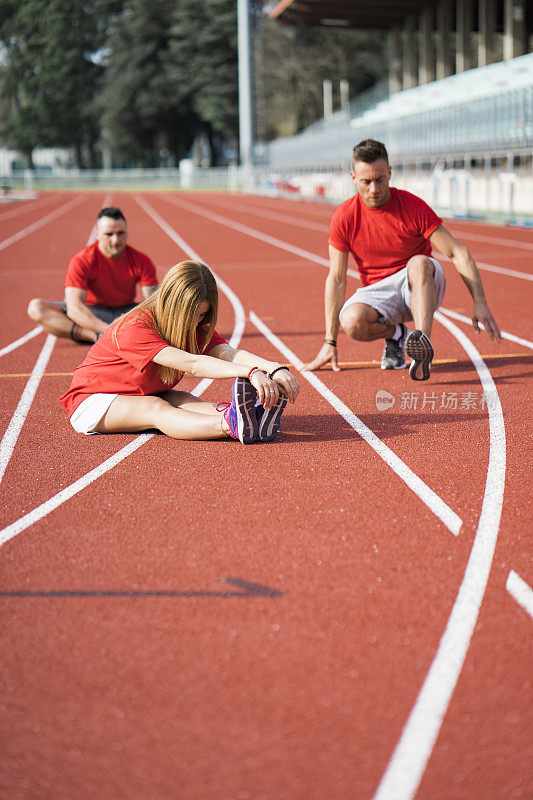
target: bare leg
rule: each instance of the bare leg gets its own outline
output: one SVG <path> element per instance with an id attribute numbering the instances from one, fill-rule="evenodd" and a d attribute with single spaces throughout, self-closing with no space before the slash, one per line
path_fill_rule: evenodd
<path id="1" fill-rule="evenodd" d="M 342 326 L 348 336 L 358 341 L 372 341 L 392 337 L 395 330 L 395 325 L 391 325 L 386 323 L 378 322 L 379 314 L 377 310 L 372 307 L 362 303 L 354 303 L 346 308 L 342 314 L 340 320 Z"/>
<path id="2" fill-rule="evenodd" d="M 437 297 L 437 292 L 434 278 L 435 268 L 430 259 L 424 256 L 415 256 L 407 263 L 407 273 L 411 294 L 411 311 L 416 329 L 420 330 L 430 338 L 432 329 L 433 316 L 436 309 Z"/>
<path id="3" fill-rule="evenodd" d="M 70 338 L 73 322 L 63 311 L 59 306 L 52 302 L 37 298 L 30 301 L 27 312 L 31 319 L 40 324 L 47 332 L 63 338 Z M 77 326 L 77 339 L 90 343 L 94 343 L 96 339 L 95 331 Z"/>
<path id="4" fill-rule="evenodd" d="M 158 396 L 176 408 L 180 408 L 186 411 L 192 411 L 197 413 L 211 415 L 220 414 L 216 405 L 195 396 L 188 392 L 174 389 L 162 393 Z"/>
<path id="5" fill-rule="evenodd" d="M 172 438 L 188 440 L 203 440 L 223 438 L 229 435 L 229 427 L 220 412 L 211 413 L 197 410 L 192 411 L 188 408 L 177 407 L 161 397 L 155 396 L 146 396 L 142 397 L 121 395 L 114 399 L 106 413 L 96 428 L 99 433 L 133 433 L 148 429 L 155 428 Z M 184 405 L 213 406 L 195 398 L 194 404 L 186 400 Z M 173 394 L 193 397 L 185 392 L 176 392 Z"/>

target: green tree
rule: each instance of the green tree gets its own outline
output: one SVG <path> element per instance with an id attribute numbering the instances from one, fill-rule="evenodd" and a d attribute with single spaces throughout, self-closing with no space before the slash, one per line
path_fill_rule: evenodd
<path id="1" fill-rule="evenodd" d="M 9 101 L 10 108 L 2 129 L 3 136 L 9 145 L 22 152 L 32 167 L 32 150 L 38 146 L 74 147 L 78 166 L 84 166 L 84 151 L 88 152 L 91 165 L 95 162 L 95 145 L 99 135 L 99 122 L 92 113 L 92 102 L 102 70 L 97 54 L 102 45 L 109 16 L 119 7 L 119 0 L 72 0 L 68 4 L 61 0 L 0 0 L 0 39 L 3 49 L 3 64 L 0 76 L 2 93 Z"/>
<path id="2" fill-rule="evenodd" d="M 219 156 L 218 143 L 222 141 L 236 142 L 238 126 L 237 14 L 236 0 L 180 0 L 175 6 L 172 21 L 171 36 L 166 67 L 166 73 L 176 95 L 193 110 L 199 121 L 196 132 L 204 131 L 210 140 L 212 157 L 215 162 Z"/>
<path id="3" fill-rule="evenodd" d="M 265 140 L 292 135 L 319 119 L 323 112 L 323 80 L 332 80 L 335 105 L 339 104 L 338 90 L 340 79 L 349 81 L 351 99 L 386 76 L 385 40 L 380 31 L 344 30 L 330 30 L 305 26 L 287 27 L 262 16 L 255 37 L 255 79 L 258 138 Z"/>
<path id="4" fill-rule="evenodd" d="M 130 0 L 113 24 L 108 41 L 107 69 L 97 106 L 101 109 L 106 138 L 116 158 L 123 164 L 138 163 L 152 165 L 161 163 L 163 154 L 170 153 L 174 162 L 184 157 L 199 134 L 207 134 L 215 154 L 218 140 L 235 139 L 238 117 L 236 1 L 229 0 Z"/>
<path id="5" fill-rule="evenodd" d="M 106 70 L 96 108 L 101 112 L 105 139 L 117 160 L 124 165 L 137 164 L 152 166 L 160 162 L 161 153 L 170 153 L 173 161 L 183 157 L 192 143 L 195 129 L 199 122 L 190 104 L 168 79 L 167 64 L 173 4 L 165 0 L 130 0 L 111 27 L 107 45 Z"/>

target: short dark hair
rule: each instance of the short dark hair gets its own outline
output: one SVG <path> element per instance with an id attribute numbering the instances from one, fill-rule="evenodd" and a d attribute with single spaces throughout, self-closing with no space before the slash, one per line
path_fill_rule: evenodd
<path id="1" fill-rule="evenodd" d="M 354 146 L 352 153 L 352 165 L 355 166 L 355 162 L 362 161 L 368 164 L 371 164 L 380 159 L 384 159 L 389 163 L 387 151 L 384 144 L 374 139 L 364 139 Z"/>
<path id="2" fill-rule="evenodd" d="M 117 221 L 122 219 L 126 222 L 123 212 L 117 207 L 108 207 L 101 209 L 97 216 L 97 221 L 103 217 L 107 217 L 113 219 Z"/>

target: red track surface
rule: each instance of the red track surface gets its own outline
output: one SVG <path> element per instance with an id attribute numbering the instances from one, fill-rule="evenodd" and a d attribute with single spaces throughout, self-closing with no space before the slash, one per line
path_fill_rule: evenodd
<path id="1" fill-rule="evenodd" d="M 408 800 L 520 800 L 532 797 L 530 617 L 505 587 L 511 571 L 533 585 L 527 530 L 533 528 L 529 493 L 531 346 L 507 340 L 498 345 L 452 318 L 483 355 L 501 401 L 503 420 L 481 404 L 483 388 L 470 358 L 450 330 L 436 322 L 433 338 L 438 360 L 429 384 L 413 384 L 405 371 L 384 374 L 379 368 L 381 343 L 363 344 L 340 337 L 341 373 L 322 371 L 316 376 L 462 520 L 457 537 L 305 379 L 298 403 L 287 411 L 283 431 L 274 444 L 245 447 L 235 442 L 177 442 L 155 435 L 110 470 L 14 536 L 12 525 L 136 439 L 132 436 L 81 437 L 72 430 L 57 400 L 86 349 L 58 339 L 6 467 L 2 483 L 2 530 L 0 600 L 3 638 L 0 797 L 12 800 L 117 800 Z M 268 198 L 199 194 L 145 194 L 141 197 L 116 193 L 111 197 L 128 216 L 132 244 L 150 254 L 161 273 L 187 255 L 154 218 L 154 211 L 225 281 L 242 302 L 247 316 L 242 345 L 274 359 L 287 360 L 247 317 L 253 311 L 303 362 L 312 358 L 322 342 L 324 266 L 250 233 L 250 229 L 325 259 L 329 206 Z M 85 243 L 104 195 L 55 194 L 0 211 L 1 349 L 33 329 L 24 311 L 32 296 L 60 298 L 67 258 Z M 481 263 L 532 275 L 533 239 L 531 231 L 455 221 L 447 223 Z M 490 304 L 503 331 L 533 342 L 532 281 L 487 269 L 481 272 Z M 0 359 L 2 436 L 8 428 L 46 338 L 39 334 Z M 469 316 L 470 298 L 450 263 L 444 263 L 448 284 L 444 308 Z M 218 329 L 229 337 L 235 325 L 233 305 L 223 295 Z M 468 616 L 475 631 L 446 655 L 447 639 Z M 203 396 L 223 401 L 231 384 L 216 381 Z M 378 389 L 394 395 L 395 408 L 379 411 L 375 400 Z M 417 719 L 421 730 L 404 753 L 401 737 Z M 505 479 L 501 521 L 496 501 Z M 469 574 L 471 595 L 459 606 Z M 111 592 L 120 596 L 83 596 L 82 592 Z M 431 690 L 429 672 L 442 668 Z M 483 570 L 491 570 L 484 595 Z"/>

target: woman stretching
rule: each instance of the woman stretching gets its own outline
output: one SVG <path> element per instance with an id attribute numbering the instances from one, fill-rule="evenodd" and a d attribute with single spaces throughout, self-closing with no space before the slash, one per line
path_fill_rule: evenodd
<path id="1" fill-rule="evenodd" d="M 288 400 L 294 402 L 299 391 L 298 382 L 288 369 L 243 350 L 232 348 L 215 330 L 218 307 L 218 291 L 215 279 L 206 265 L 192 261 L 184 261 L 170 268 L 157 291 L 131 311 L 112 324 L 89 351 L 83 363 L 75 369 L 70 389 L 59 399 L 69 415 L 72 426 L 80 433 L 132 433 L 154 428 L 175 439 L 200 440 L 233 437 L 246 444 L 256 441 L 273 441 L 279 430 L 282 412 Z M 200 378 L 234 378 L 231 403 L 213 405 L 187 392 L 174 389 L 185 373 Z"/>

